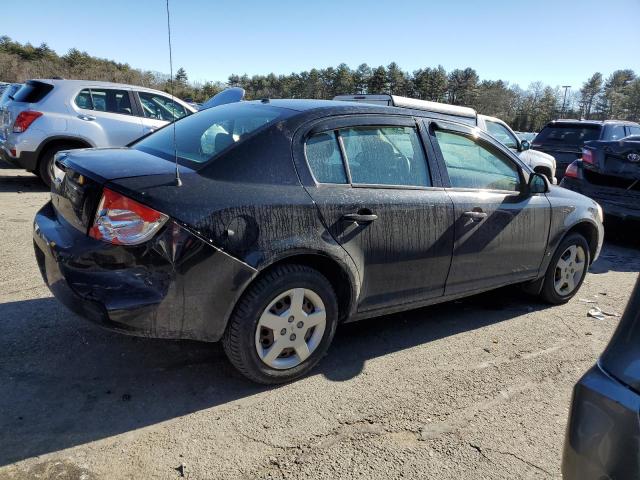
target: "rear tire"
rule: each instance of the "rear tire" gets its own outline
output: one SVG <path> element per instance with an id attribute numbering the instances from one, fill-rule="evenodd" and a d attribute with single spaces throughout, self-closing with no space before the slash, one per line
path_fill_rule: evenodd
<path id="1" fill-rule="evenodd" d="M 51 187 L 52 179 L 52 172 L 53 160 L 56 153 L 63 151 L 81 147 L 63 144 L 61 145 L 57 145 L 46 149 L 41 156 L 37 169 L 37 174 L 47 187 Z"/>
<path id="2" fill-rule="evenodd" d="M 329 281 L 317 271 L 307 266 L 294 264 L 277 266 L 250 286 L 237 303 L 222 340 L 224 350 L 230 361 L 238 371 L 251 380 L 263 384 L 276 384 L 288 382 L 302 377 L 312 369 L 325 354 L 334 336 L 338 318 L 338 307 L 335 293 Z"/>
<path id="3" fill-rule="evenodd" d="M 562 240 L 551 260 L 546 272 L 540 296 L 545 301 L 551 304 L 563 304 L 569 301 L 579 290 L 583 282 L 590 264 L 590 250 L 586 239 L 578 233 L 572 233 Z"/>

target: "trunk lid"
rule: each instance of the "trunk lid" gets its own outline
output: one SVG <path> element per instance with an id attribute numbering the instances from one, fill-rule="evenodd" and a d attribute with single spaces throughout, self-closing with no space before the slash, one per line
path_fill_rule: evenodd
<path id="1" fill-rule="evenodd" d="M 104 185 L 118 179 L 145 176 L 169 176 L 175 174 L 175 164 L 166 160 L 138 150 L 126 148 L 107 148 L 103 149 L 82 149 L 59 153 L 56 157 L 51 192 L 52 203 L 56 212 L 77 229 L 86 232 L 93 222 L 96 209 L 102 195 L 102 189 Z M 191 173 L 194 171 L 184 166 L 179 166 L 181 174 Z"/>
<path id="2" fill-rule="evenodd" d="M 592 152 L 594 164 L 584 163 L 584 167 L 602 174 L 627 179 L 631 181 L 640 180 L 640 141 L 633 140 L 627 141 L 625 139 L 616 141 L 598 141 L 586 142 L 584 149 Z"/>

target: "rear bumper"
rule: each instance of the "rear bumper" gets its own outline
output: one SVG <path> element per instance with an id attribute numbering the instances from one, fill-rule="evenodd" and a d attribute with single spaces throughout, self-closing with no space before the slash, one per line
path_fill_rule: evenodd
<path id="1" fill-rule="evenodd" d="M 75 313 L 112 330 L 148 337 L 218 341 L 223 334 L 227 320 L 238 297 L 255 272 L 252 268 L 207 244 L 172 221 L 156 238 L 146 244 L 132 247 L 116 246 L 92 239 L 56 215 L 52 206 L 49 202 L 37 214 L 34 221 L 33 237 L 36 257 L 44 281 L 57 299 Z"/>
<path id="2" fill-rule="evenodd" d="M 577 192 L 593 199 L 601 205 L 605 214 L 605 218 L 608 216 L 616 217 L 622 219 L 640 220 L 640 204 L 637 198 L 633 198 L 625 189 L 608 187 L 601 187 L 590 183 L 582 177 L 577 179 L 565 177 L 561 182 L 560 186 Z"/>
<path id="3" fill-rule="evenodd" d="M 0 141 L 0 158 L 5 161 L 18 168 L 24 169 L 28 171 L 35 171 L 37 167 L 37 152 L 21 151 L 15 156 L 12 154 L 10 145 L 5 141 Z"/>
<path id="4" fill-rule="evenodd" d="M 610 376 L 597 365 L 584 375 L 575 387 L 571 404 L 564 447 L 562 466 L 563 479 L 582 480 L 617 478 L 640 478 L 640 424 L 638 416 L 640 409 L 640 396 Z"/>

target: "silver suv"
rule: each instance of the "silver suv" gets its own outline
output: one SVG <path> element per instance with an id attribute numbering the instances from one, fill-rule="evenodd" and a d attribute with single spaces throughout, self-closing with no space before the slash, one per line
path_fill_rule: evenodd
<path id="1" fill-rule="evenodd" d="M 140 137 L 184 116 L 196 112 L 188 104 L 160 91 L 135 86 L 105 82 L 74 80 L 43 80 L 29 80 L 13 96 L 13 100 L 4 105 L 0 114 L 0 155 L 8 162 L 39 175 L 45 183 L 50 184 L 52 159 L 57 152 L 76 148 L 115 147 L 126 145 Z"/>

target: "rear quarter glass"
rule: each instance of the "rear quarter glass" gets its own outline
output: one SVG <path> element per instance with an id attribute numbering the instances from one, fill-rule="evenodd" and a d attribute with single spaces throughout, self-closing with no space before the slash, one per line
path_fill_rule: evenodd
<path id="1" fill-rule="evenodd" d="M 54 89 L 53 85 L 37 81 L 27 81 L 13 96 L 15 102 L 32 103 L 36 103 L 42 100 L 49 93 Z"/>

